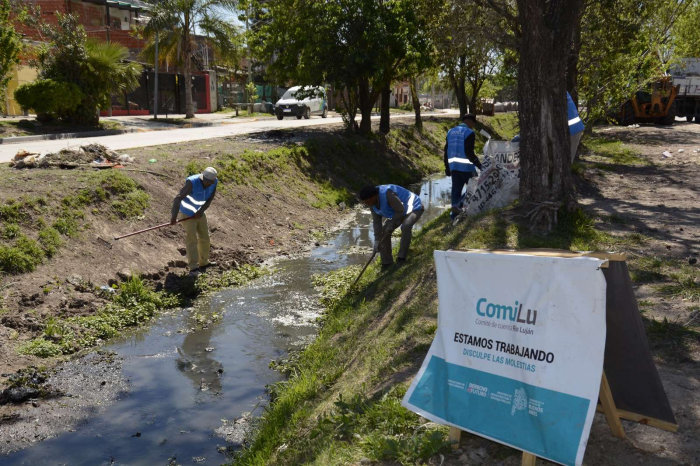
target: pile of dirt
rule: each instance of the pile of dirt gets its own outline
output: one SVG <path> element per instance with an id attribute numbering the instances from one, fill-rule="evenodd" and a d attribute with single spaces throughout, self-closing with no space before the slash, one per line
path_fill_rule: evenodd
<path id="1" fill-rule="evenodd" d="M 66 148 L 54 153 L 41 154 L 33 153 L 24 150 L 20 150 L 9 164 L 16 169 L 33 168 L 44 168 L 57 167 L 69 169 L 87 165 L 99 168 L 109 168 L 116 167 L 122 164 L 133 163 L 133 158 L 126 154 L 120 154 L 99 144 L 91 144 L 73 148 Z"/>

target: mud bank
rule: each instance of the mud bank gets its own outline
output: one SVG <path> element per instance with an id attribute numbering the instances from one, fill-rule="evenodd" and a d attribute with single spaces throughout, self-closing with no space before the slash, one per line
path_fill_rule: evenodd
<path id="1" fill-rule="evenodd" d="M 122 373 L 129 382 L 130 392 L 104 411 L 96 414 L 75 430 L 6 457 L 3 465 L 72 463 L 108 458 L 119 464 L 166 464 L 170 462 L 218 465 L 244 444 L 251 425 L 269 403 L 267 388 L 280 381 L 283 376 L 269 367 L 271 361 L 285 358 L 288 352 L 303 348 L 315 339 L 323 309 L 311 277 L 364 262 L 373 239 L 369 211 L 351 210 L 339 227 L 309 253 L 292 258 L 269 260 L 270 273 L 242 287 L 220 290 L 197 300 L 191 308 L 162 315 L 151 326 L 111 343 L 107 348 L 123 358 Z M 447 209 L 449 183 L 439 180 L 432 180 L 419 187 L 426 209 L 426 220 Z M 204 317 L 205 324 L 197 325 L 200 316 Z"/>
<path id="2" fill-rule="evenodd" d="M 121 370 L 123 360 L 111 351 L 99 351 L 63 364 L 38 385 L 39 390 L 44 392 L 41 398 L 38 393 L 31 393 L 29 398 L 18 404 L 7 405 L 0 419 L 0 454 L 6 454 L 56 436 L 63 432 L 72 431 L 91 417 L 101 414 L 112 404 L 126 395 L 129 389 L 128 380 L 124 378 Z"/>
<path id="3" fill-rule="evenodd" d="M 317 136 L 334 151 L 317 153 L 313 157 L 327 156 L 322 177 L 304 172 L 277 173 L 279 179 L 253 183 L 232 180 L 233 188 L 222 191 L 210 219 L 214 259 L 220 263 L 215 275 L 224 275 L 227 269 L 272 258 L 291 257 L 304 263 L 292 265 L 290 274 L 265 279 L 270 286 L 279 286 L 284 299 L 270 295 L 264 299 L 266 310 L 254 318 L 250 328 L 272 325 L 273 337 L 269 353 L 251 351 L 253 371 L 243 392 L 256 394 L 252 406 L 248 396 L 228 400 L 234 414 L 222 421 L 220 409 L 214 408 L 206 415 L 217 417 L 222 453 L 241 438 L 241 419 L 265 403 L 264 385 L 278 381 L 278 374 L 268 373 L 267 362 L 312 341 L 320 311 L 315 298 L 291 291 L 299 285 L 285 283 L 302 269 L 306 289 L 309 285 L 308 270 L 322 271 L 365 258 L 352 253 L 365 253 L 370 234 L 367 226 L 341 225 L 339 231 L 333 227 L 339 216 L 350 220 L 355 215 L 326 188 L 331 179 L 345 189 L 350 178 L 358 185 L 391 176 L 396 168 L 404 181 L 440 167 L 439 142 L 444 135 L 445 124 L 434 121 L 426 134 L 416 136 L 411 126 L 397 126 L 394 140 L 367 143 L 330 131 L 310 132 L 294 136 L 294 145 L 318 144 Z M 132 439 L 148 410 L 141 407 L 126 417 L 115 410 L 125 398 L 143 402 L 143 391 L 158 399 L 183 390 L 181 376 L 189 379 L 191 393 L 182 395 L 200 405 L 223 399 L 219 385 L 239 381 L 242 374 L 227 369 L 241 364 L 234 357 L 242 348 L 210 343 L 237 314 L 230 305 L 258 299 L 255 287 L 238 296 L 236 291 L 214 292 L 210 298 L 182 311 L 165 312 L 151 327 L 131 332 L 107 346 L 120 355 L 109 362 L 90 355 L 62 364 L 47 383 L 55 390 L 50 398 L 31 398 L 25 403 L 0 405 L 3 427 L 2 452 L 13 451 L 73 429 L 87 419 L 93 419 L 89 432 L 100 437 L 111 435 Z M 44 333 L 48 319 L 92 315 L 108 300 L 84 284 L 115 284 L 127 279 L 131 272 L 140 271 L 152 289 L 182 293 L 184 258 L 181 231 L 167 230 L 143 238 L 142 242 L 113 244 L 110 249 L 97 239 L 107 237 L 115 227 L 137 229 L 169 210 L 169 200 L 176 189 L 157 178 L 134 174 L 134 178 L 152 198 L 143 219 L 131 220 L 126 227 L 113 217 L 101 218 L 99 207 L 87 212 L 78 237 L 68 239 L 59 253 L 32 273 L 4 278 L 3 286 L 0 364 L 5 382 L 15 370 L 32 364 L 52 366 L 63 360 L 17 356 L 16 346 Z M 213 164 L 231 141 L 214 141 L 206 146 L 151 148 L 166 163 L 159 169 L 179 177 L 191 162 Z M 363 153 L 357 158 L 387 157 L 393 169 L 380 159 L 378 172 L 354 160 L 332 161 L 348 154 L 338 153 L 336 136 Z M 212 441 L 211 419 L 204 434 L 195 429 L 160 439 L 154 446 L 162 443 L 211 446 L 211 442 L 197 442 L 201 435 Z M 61 180 L 56 189 L 70 189 L 72 183 L 88 184 L 90 179 L 75 171 L 53 173 L 47 172 L 19 172 L 22 178 L 53 176 Z M 52 458 L 53 452 L 69 449 L 73 442 L 54 439 L 47 449 L 15 460 L 20 464 L 38 464 L 29 458 Z M 240 142 L 260 154 L 267 154 L 277 147 L 264 140 Z M 261 213 L 285 201 L 288 215 L 281 221 Z M 150 363 L 174 358 L 174 364 L 159 378 Z M 84 382 L 70 387 L 60 374 L 75 367 L 86 370 L 71 377 Z M 33 222 L 45 214 L 36 211 L 19 224 L 31 233 Z M 292 194 L 282 192 L 275 186 L 295 177 Z M 176 380 L 176 388 L 157 390 L 157 380 Z M 149 339 L 158 341 L 130 352 L 131 348 Z M 49 185 L 40 183 L 43 195 L 50 195 Z M 227 216 L 243 218 L 235 226 Z M 208 462 L 216 463 L 215 456 L 208 452 Z M 192 437 L 185 441 L 173 441 L 179 436 Z M 19 176 L 13 172 L 3 172 L 0 176 Z M 157 420 L 146 425 L 164 427 Z M 306 197 L 292 197 L 306 191 Z M 334 175 L 334 170 L 342 170 L 342 175 Z M 386 150 L 378 156 L 378 147 Z M 126 371 L 121 360 L 126 357 Z M 203 457 L 195 452 L 191 458 Z M 192 149 L 199 151 L 193 158 Z"/>

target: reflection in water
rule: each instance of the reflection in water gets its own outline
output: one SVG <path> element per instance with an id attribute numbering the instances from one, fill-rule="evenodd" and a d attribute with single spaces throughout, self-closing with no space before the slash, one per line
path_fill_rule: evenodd
<path id="1" fill-rule="evenodd" d="M 124 358 L 123 373 L 130 381 L 131 391 L 128 396 L 77 429 L 0 459 L 1 465 L 166 465 L 173 459 L 179 464 L 219 465 L 227 460 L 216 449 L 226 441 L 213 433 L 222 423 L 222 419 L 232 420 L 252 411 L 265 400 L 265 385 L 280 381 L 281 375 L 269 369 L 269 360 L 281 358 L 292 348 L 298 348 L 309 342 L 317 332 L 316 319 L 320 314 L 317 295 L 310 282 L 311 275 L 366 261 L 367 255 L 342 253 L 349 246 L 371 247 L 373 239 L 369 210 L 357 214 L 355 221 L 338 232 L 332 240 L 313 250 L 308 257 L 281 261 L 274 266 L 274 273 L 264 277 L 243 288 L 224 290 L 201 301 L 195 312 L 220 314 L 222 319 L 203 329 L 188 331 L 192 326 L 187 310 L 179 315 L 164 315 L 148 328 L 134 332 L 107 347 Z M 430 179 L 412 190 L 419 193 L 426 210 L 417 225 L 422 225 L 444 212 L 449 204 L 450 179 Z"/>
<path id="2" fill-rule="evenodd" d="M 221 376 L 223 373 L 223 365 L 212 357 L 213 349 L 210 345 L 210 341 L 213 333 L 213 328 L 206 328 L 206 329 L 187 334 L 180 348 L 176 348 L 179 356 L 176 361 L 177 368 L 188 378 L 193 382 L 194 386 L 202 391 L 211 390 L 214 394 L 218 394 L 222 391 Z"/>

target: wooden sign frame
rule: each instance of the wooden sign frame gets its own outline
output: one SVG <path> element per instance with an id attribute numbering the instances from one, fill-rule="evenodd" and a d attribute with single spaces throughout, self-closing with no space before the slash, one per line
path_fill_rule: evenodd
<path id="1" fill-rule="evenodd" d="M 627 420 L 636 422 L 672 432 L 677 432 L 678 428 L 677 424 L 628 411 L 617 409 L 606 373 L 603 371 L 600 387 L 599 398 L 600 402 L 595 411 L 604 413 L 612 434 L 616 438 L 624 439 L 626 435 L 621 422 L 623 418 Z M 597 258 L 605 261 L 600 268 L 608 268 L 611 261 L 627 262 L 626 255 L 618 253 L 598 252 L 576 252 L 554 249 L 532 249 L 512 250 L 466 249 L 468 250 L 456 249 L 462 252 L 513 255 L 513 254 L 528 255 L 543 257 L 556 257 L 567 258 L 590 257 Z M 454 427 L 450 427 L 448 437 L 450 444 L 454 450 L 458 449 L 461 436 L 461 429 Z M 531 453 L 523 451 L 521 466 L 536 466 L 537 456 Z"/>

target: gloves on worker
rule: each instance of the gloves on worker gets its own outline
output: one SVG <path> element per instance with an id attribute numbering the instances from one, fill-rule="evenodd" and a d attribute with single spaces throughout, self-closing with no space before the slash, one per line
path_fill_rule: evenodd
<path id="1" fill-rule="evenodd" d="M 373 253 L 375 254 L 379 253 L 380 249 L 380 242 L 379 240 L 375 240 L 373 244 Z"/>
<path id="2" fill-rule="evenodd" d="M 446 176 L 451 176 L 451 172 L 449 168 L 446 168 L 445 173 Z"/>

